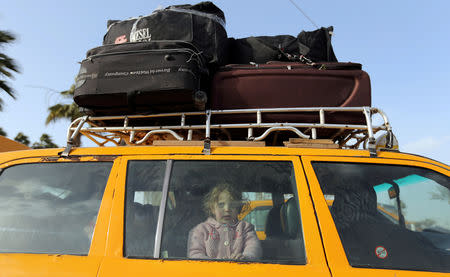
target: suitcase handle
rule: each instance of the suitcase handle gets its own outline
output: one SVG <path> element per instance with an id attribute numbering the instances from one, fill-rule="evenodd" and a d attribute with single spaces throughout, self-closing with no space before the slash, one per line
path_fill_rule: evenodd
<path id="1" fill-rule="evenodd" d="M 172 61 L 176 59 L 172 56 L 173 55 L 168 54 L 164 56 L 164 59 L 167 61 Z"/>

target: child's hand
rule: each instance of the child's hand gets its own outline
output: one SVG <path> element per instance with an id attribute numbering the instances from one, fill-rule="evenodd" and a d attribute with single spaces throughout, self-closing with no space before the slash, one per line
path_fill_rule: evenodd
<path id="1" fill-rule="evenodd" d="M 242 260 L 244 259 L 244 255 L 240 253 L 236 253 L 231 255 L 231 259 L 236 260 Z"/>

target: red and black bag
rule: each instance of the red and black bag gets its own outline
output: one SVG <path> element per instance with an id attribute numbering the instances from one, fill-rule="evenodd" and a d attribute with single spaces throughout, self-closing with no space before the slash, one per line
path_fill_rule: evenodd
<path id="1" fill-rule="evenodd" d="M 312 107 L 355 107 L 371 105 L 371 89 L 369 75 L 361 69 L 361 65 L 354 63 L 342 63 L 334 62 L 311 65 L 290 62 L 284 63 L 278 62 L 268 64 L 246 65 L 228 65 L 220 69 L 214 76 L 210 100 L 211 109 L 215 110 L 273 108 Z M 264 114 L 263 122 L 318 122 L 318 116 L 311 116 L 311 114 L 293 113 L 275 113 L 271 114 Z M 350 124 L 358 124 L 365 123 L 365 117 L 360 113 L 342 115 L 335 112 L 326 123 L 346 122 Z M 234 123 L 244 121 L 255 122 L 254 115 L 230 115 L 227 120 Z"/>

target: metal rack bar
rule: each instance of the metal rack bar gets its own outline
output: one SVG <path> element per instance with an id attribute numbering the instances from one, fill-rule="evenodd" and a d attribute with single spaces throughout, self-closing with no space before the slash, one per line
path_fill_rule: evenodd
<path id="1" fill-rule="evenodd" d="M 363 112 L 363 108 L 368 108 L 372 112 L 379 113 L 383 113 L 380 109 L 372 107 L 308 107 L 303 107 L 301 108 L 275 108 L 253 109 L 220 110 L 209 110 L 211 115 L 218 114 L 228 114 L 267 113 L 274 113 L 297 112 L 321 112 L 319 111 L 328 112 Z M 101 121 L 106 120 L 124 119 L 126 117 L 129 119 L 137 119 L 154 118 L 184 116 L 206 115 L 207 111 L 200 111 L 198 112 L 190 112 L 168 113 L 145 115 L 133 115 L 111 116 L 105 116 L 89 117 L 92 119 Z"/>
<path id="2" fill-rule="evenodd" d="M 375 150 L 375 134 L 380 131 L 393 132 L 385 113 L 378 108 L 364 107 L 303 107 L 298 108 L 241 109 L 237 110 L 210 110 L 199 112 L 188 112 L 142 115 L 82 117 L 73 121 L 68 130 L 68 146 L 79 133 L 83 134 L 102 147 L 107 141 L 119 145 L 117 141 L 126 137 L 127 144 L 143 144 L 153 135 L 157 133 L 168 133 L 178 140 L 192 140 L 193 131 L 204 130 L 205 144 L 205 153 L 209 153 L 207 149 L 210 145 L 211 135 L 211 129 L 247 129 L 248 136 L 246 140 L 263 140 L 270 133 L 276 131 L 292 131 L 297 137 L 315 139 L 319 129 L 338 129 L 342 133 L 347 134 L 345 138 L 341 138 L 337 142 L 341 147 L 358 148 L 363 142 L 367 142 L 372 155 Z M 270 113 L 304 113 L 316 115 L 318 120 L 312 123 L 298 122 L 280 122 L 272 123 L 264 122 L 264 114 Z M 333 123 L 326 123 L 330 112 L 349 113 L 359 112 L 365 120 L 365 124 L 349 124 L 345 122 Z M 232 115 L 234 114 L 255 114 L 254 121 L 235 123 L 222 123 L 214 115 Z M 153 118 L 166 119 L 179 117 L 180 125 L 150 125 L 144 120 Z M 205 124 L 187 125 L 187 120 L 194 116 L 198 123 L 202 116 Z M 381 117 L 382 123 L 376 126 L 372 125 L 372 117 L 377 114 Z M 139 125 L 131 123 L 134 118 L 146 123 Z M 260 130 L 264 133 L 258 137 L 253 136 L 256 129 Z M 141 132 L 140 140 L 135 140 L 136 132 Z M 105 140 L 104 142 L 97 142 L 96 137 Z M 353 139 L 357 141 L 353 145 L 348 142 Z M 108 122 L 114 121 L 114 126 Z M 309 131 L 310 135 L 304 133 Z"/>

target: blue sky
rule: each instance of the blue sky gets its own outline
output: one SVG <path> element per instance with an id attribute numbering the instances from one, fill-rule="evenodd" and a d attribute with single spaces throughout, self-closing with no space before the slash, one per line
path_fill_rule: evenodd
<path id="1" fill-rule="evenodd" d="M 399 142 L 401 151 L 424 155 L 450 164 L 450 127 L 450 88 L 450 57 L 448 47 L 450 43 L 449 19 L 450 1 L 368 1 L 294 0 L 318 26 L 334 26 L 333 48 L 339 61 L 360 62 L 372 78 L 372 104 L 387 113 Z M 0 15 L 0 29 L 14 32 L 18 38 L 17 42 L 1 50 L 17 61 L 22 71 L 10 83 L 17 91 L 17 101 L 12 99 L 2 92 L 0 96 L 4 101 L 4 111 L 0 113 L 0 125 L 12 139 L 19 131 L 29 136 L 32 142 L 37 141 L 42 133 L 48 133 L 59 146 L 65 145 L 68 120 L 45 126 L 48 107 L 62 101 L 57 92 L 68 89 L 73 82 L 79 68 L 78 62 L 83 59 L 88 49 L 101 45 L 108 19 L 123 19 L 134 16 L 148 14 L 158 7 L 164 7 L 175 4 L 194 3 L 199 1 L 103 1 L 60 1 L 48 0 L 36 1 L 15 0 L 1 6 Z M 312 30 L 316 28 L 287 0 L 268 1 L 249 0 L 245 1 L 222 0 L 213 2 L 225 12 L 228 36 L 237 38 L 249 36 L 290 34 L 296 36 L 301 30 Z"/>

